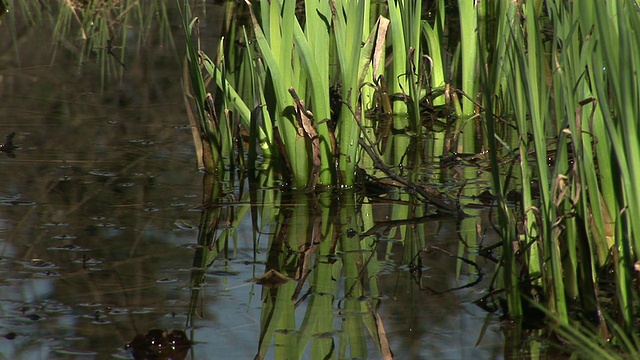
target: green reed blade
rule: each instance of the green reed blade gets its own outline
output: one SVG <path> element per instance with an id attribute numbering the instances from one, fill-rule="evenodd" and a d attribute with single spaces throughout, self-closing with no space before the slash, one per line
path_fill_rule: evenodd
<path id="1" fill-rule="evenodd" d="M 477 77 L 478 49 L 477 45 L 478 11 L 477 6 L 481 6 L 474 1 L 458 0 L 458 4 L 460 19 L 461 45 L 462 69 L 462 91 L 475 100 L 478 88 L 477 81 Z M 463 113 L 457 115 L 472 116 L 475 110 L 475 105 L 467 99 L 462 99 L 462 109 Z M 471 131 L 472 126 L 468 126 L 467 133 Z"/>
<path id="2" fill-rule="evenodd" d="M 328 84 L 322 77 L 315 74 L 321 74 L 319 67 L 315 60 L 314 54 L 297 20 L 295 20 L 293 30 L 294 36 L 293 40 L 301 60 L 301 64 L 306 74 L 310 84 L 311 96 L 311 102 L 313 105 L 313 113 L 316 127 L 320 137 L 321 153 L 321 165 L 319 181 L 319 185 L 330 185 L 335 183 L 333 173 L 333 156 L 327 120 L 331 118 L 329 100 Z M 327 74 L 328 68 L 328 62 L 323 62 L 324 67 L 323 72 Z M 304 88 L 301 83 L 299 85 L 300 90 Z M 318 31 L 326 31 L 326 29 L 318 29 Z"/>
<path id="3" fill-rule="evenodd" d="M 336 137 L 339 145 L 338 164 L 340 185 L 349 187 L 353 186 L 355 181 L 355 174 L 360 148 L 357 140 L 360 136 L 360 128 L 357 123 L 363 119 L 363 110 L 360 102 L 360 90 L 366 78 L 369 74 L 373 51 L 376 44 L 378 31 L 382 32 L 381 21 L 377 21 L 370 33 L 365 20 L 368 7 L 368 1 L 357 2 L 353 1 L 348 4 L 337 2 L 332 3 L 334 7 L 332 11 L 333 23 L 333 33 L 335 37 L 337 55 L 342 81 L 342 96 L 344 103 L 340 112 L 340 117 L 336 131 Z M 355 53 L 349 49 L 358 49 Z"/>
<path id="4" fill-rule="evenodd" d="M 291 87 L 291 73 L 292 59 L 291 55 L 293 42 L 285 43 L 283 39 L 293 39 L 293 26 L 290 22 L 297 22 L 290 8 L 296 5 L 290 0 L 285 0 L 284 4 L 286 21 L 280 17 L 279 12 L 281 8 L 279 1 L 273 1 L 269 4 L 265 3 L 260 4 L 264 15 L 265 7 L 269 8 L 269 23 L 269 40 L 265 35 L 254 13 L 252 4 L 247 0 L 245 2 L 249 8 L 255 37 L 268 69 L 273 86 L 273 92 L 276 98 L 275 111 L 275 121 L 285 149 L 285 156 L 291 166 L 292 187 L 298 189 L 305 188 L 310 182 L 309 156 L 306 151 L 307 145 L 304 137 L 299 136 L 297 126 L 290 112 L 285 115 L 285 111 L 293 102 L 287 90 Z"/>
<path id="5" fill-rule="evenodd" d="M 439 89 L 444 89 L 446 83 L 445 78 L 445 65 L 442 46 L 441 45 L 444 30 L 445 18 L 445 4 L 444 0 L 438 0 L 436 7 L 436 12 L 433 27 L 426 21 L 422 21 L 422 28 L 428 47 L 429 63 L 430 73 L 429 73 L 431 90 Z M 438 106 L 446 104 L 444 95 L 440 95 L 433 99 L 433 105 Z"/>
<path id="6" fill-rule="evenodd" d="M 640 139 L 638 133 L 637 115 L 640 111 L 640 81 L 635 70 L 640 58 L 640 49 L 637 32 L 631 29 L 637 29 L 640 24 L 639 14 L 631 1 L 596 3 L 596 28 L 599 34 L 598 55 L 591 58 L 594 70 L 604 72 L 604 76 L 596 76 L 596 88 L 607 131 L 614 152 L 615 166 L 613 170 L 618 172 L 620 181 L 617 185 L 619 201 L 624 210 L 620 214 L 620 219 L 616 227 L 616 244 L 619 260 L 617 276 L 620 307 L 625 320 L 625 329 L 630 330 L 633 322 L 632 295 L 635 291 L 631 289 L 629 279 L 634 276 L 630 274 L 633 258 L 637 259 L 640 252 L 640 223 L 636 220 L 640 214 L 640 195 L 638 189 L 640 185 L 640 172 L 635 163 L 640 155 Z"/>
<path id="7" fill-rule="evenodd" d="M 403 17 L 404 6 L 411 6 L 403 1 L 395 0 L 388 0 L 391 37 L 391 42 L 393 49 L 393 61 L 387 77 L 390 92 L 394 94 L 406 94 L 409 92 L 408 65 L 408 55 L 407 50 L 410 45 L 406 43 L 410 40 L 405 37 L 405 27 L 410 25 L 403 22 L 410 20 Z M 399 114 L 405 114 L 408 110 L 406 103 L 398 101 L 393 103 L 394 113 Z M 399 124 L 393 126 L 397 128 L 403 128 L 410 125 L 406 117 L 402 118 L 399 117 L 394 120 Z M 415 123 L 413 128 L 415 131 Z"/>

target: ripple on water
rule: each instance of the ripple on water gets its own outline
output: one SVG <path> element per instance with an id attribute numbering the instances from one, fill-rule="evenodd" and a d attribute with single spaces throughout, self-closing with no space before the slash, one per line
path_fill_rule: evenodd
<path id="1" fill-rule="evenodd" d="M 113 315 L 116 316 L 121 315 L 125 315 L 129 314 L 129 310 L 125 308 L 113 308 L 108 311 L 109 315 Z"/>
<path id="2" fill-rule="evenodd" d="M 174 283 L 178 282 L 178 279 L 172 278 L 161 278 L 156 280 L 156 283 L 164 283 L 162 284 L 170 283 Z"/>
<path id="3" fill-rule="evenodd" d="M 95 265 L 102 264 L 103 262 L 103 261 L 99 259 L 89 258 L 81 258 L 83 259 L 78 259 L 73 262 L 77 264 L 90 265 Z"/>
<path id="4" fill-rule="evenodd" d="M 71 306 L 62 303 L 57 301 L 52 300 L 48 300 L 43 302 L 42 307 L 43 305 L 43 310 L 47 313 L 71 313 L 72 309 Z"/>
<path id="5" fill-rule="evenodd" d="M 69 225 L 68 223 L 56 221 L 52 221 L 52 222 L 45 223 L 44 226 L 51 227 L 65 227 Z"/>
<path id="6" fill-rule="evenodd" d="M 140 309 L 132 310 L 131 313 L 132 314 L 136 315 L 147 314 L 154 312 L 156 310 L 153 308 L 142 308 Z"/>
<path id="7" fill-rule="evenodd" d="M 193 230 L 198 228 L 197 226 L 190 223 L 184 220 L 177 220 L 173 223 L 176 227 L 177 228 L 173 230 Z"/>
<path id="8" fill-rule="evenodd" d="M 58 266 L 50 262 L 48 262 L 42 259 L 36 258 L 35 258 L 28 261 L 18 262 L 20 263 L 25 267 L 29 269 L 54 269 L 58 268 Z"/>
<path id="9" fill-rule="evenodd" d="M 31 206 L 36 205 L 36 202 L 30 201 L 21 201 L 15 200 L 17 201 L 0 201 L 0 205 L 9 206 Z"/>
<path id="10" fill-rule="evenodd" d="M 82 357 L 94 356 L 98 355 L 98 353 L 94 351 L 85 350 L 73 349 L 57 349 L 56 348 L 55 353 L 62 355 L 77 356 L 84 356 Z"/>
<path id="11" fill-rule="evenodd" d="M 47 271 L 43 272 L 39 272 L 34 274 L 34 276 L 44 278 L 54 277 L 58 277 L 63 276 L 59 273 L 54 271 Z"/>
<path id="12" fill-rule="evenodd" d="M 115 177 L 116 175 L 116 173 L 112 172 L 104 171 L 100 169 L 95 169 L 91 171 L 88 174 L 100 177 Z"/>
<path id="13" fill-rule="evenodd" d="M 51 237 L 52 239 L 63 240 L 69 240 L 76 239 L 77 237 L 77 236 L 65 233 L 57 235 Z"/>
<path id="14" fill-rule="evenodd" d="M 69 251 L 82 252 L 89 251 L 92 249 L 84 248 L 71 244 L 65 244 L 67 245 L 63 245 L 46 248 L 49 250 L 60 251 Z"/>
<path id="15" fill-rule="evenodd" d="M 86 302 L 84 303 L 79 303 L 78 305 L 82 307 L 90 307 L 94 308 L 97 307 L 101 307 L 104 305 L 101 303 L 92 303 Z"/>

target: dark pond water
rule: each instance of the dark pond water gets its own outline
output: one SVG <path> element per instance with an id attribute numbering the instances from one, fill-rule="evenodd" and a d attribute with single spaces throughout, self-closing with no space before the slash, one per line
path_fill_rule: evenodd
<path id="1" fill-rule="evenodd" d="M 471 302 L 480 297 L 488 279 L 473 288 L 444 292 L 475 280 L 473 270 L 442 251 L 419 252 L 433 245 L 454 254 L 474 252 L 460 246 L 459 220 L 444 217 L 373 234 L 352 249 L 344 236 L 333 250 L 323 250 L 323 242 L 305 252 L 290 252 L 312 260 L 295 262 L 299 268 L 312 264 L 307 281 L 289 281 L 278 287 L 263 286 L 253 281 L 274 267 L 274 245 L 281 233 L 293 240 L 297 221 L 313 222 L 328 205 L 285 200 L 279 190 L 262 190 L 263 204 L 248 204 L 245 183 L 231 181 L 223 184 L 226 196 L 207 210 L 220 218 L 211 243 L 199 243 L 203 213 L 203 175 L 197 171 L 193 142 L 182 95 L 180 57 L 168 42 L 150 36 L 143 45 L 126 50 L 126 70 L 113 61 L 104 88 L 100 82 L 100 68 L 90 56 L 79 65 L 72 48 L 62 46 L 52 63 L 49 30 L 36 29 L 19 15 L 11 25 L 5 17 L 0 28 L 0 137 L 14 131 L 15 157 L 0 154 L 0 337 L 0 358 L 13 359 L 134 358 L 125 347 L 137 335 L 160 329 L 183 331 L 193 344 L 185 356 L 195 359 L 306 358 L 382 358 L 388 347 L 397 359 L 503 359 L 504 341 L 500 324 Z M 371 203 L 371 223 L 388 221 L 395 210 L 389 204 Z M 313 272 L 329 263 L 333 290 L 318 290 L 322 282 Z M 419 228 L 419 241 L 404 244 L 397 233 Z M 176 9 L 169 9 L 177 25 L 172 27 L 178 53 L 182 52 Z M 324 226 L 340 226 L 340 215 L 317 221 Z M 353 263 L 362 283 L 358 297 L 354 295 Z M 417 253 L 423 265 L 416 273 L 407 264 Z M 213 263 L 197 266 L 204 251 L 215 256 Z M 481 234 L 490 227 L 484 216 L 477 219 Z M 206 16 L 213 17 L 220 8 L 211 5 Z M 366 232 L 366 224 L 359 220 L 357 232 Z M 306 236 L 313 236 L 313 226 L 305 225 Z M 222 236 L 229 236 L 217 252 Z M 494 267 L 479 260 L 480 267 Z M 251 213 L 257 207 L 261 215 Z"/>

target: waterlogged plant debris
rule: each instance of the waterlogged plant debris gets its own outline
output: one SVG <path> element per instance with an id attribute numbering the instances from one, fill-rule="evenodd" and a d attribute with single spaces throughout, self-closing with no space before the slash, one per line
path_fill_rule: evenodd
<path id="1" fill-rule="evenodd" d="M 271 288 L 275 288 L 280 286 L 284 284 L 289 281 L 293 281 L 293 279 L 288 277 L 281 273 L 275 270 L 271 269 L 272 270 L 267 271 L 264 275 L 254 281 L 256 284 L 265 286 Z"/>

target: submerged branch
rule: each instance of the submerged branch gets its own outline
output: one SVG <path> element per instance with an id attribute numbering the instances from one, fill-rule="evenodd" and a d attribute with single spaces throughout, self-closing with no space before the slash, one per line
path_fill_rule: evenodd
<path id="1" fill-rule="evenodd" d="M 440 211 L 461 217 L 466 217 L 466 214 L 459 208 L 457 201 L 448 198 L 443 193 L 431 188 L 427 185 L 419 185 L 394 173 L 382 160 L 379 156 L 373 149 L 373 147 L 366 143 L 364 138 L 360 138 L 359 142 L 363 149 L 370 156 L 374 163 L 374 166 L 390 178 L 408 188 L 412 190 L 423 198 L 427 202 L 437 207 Z"/>

